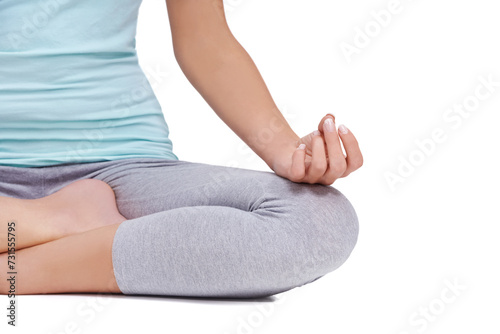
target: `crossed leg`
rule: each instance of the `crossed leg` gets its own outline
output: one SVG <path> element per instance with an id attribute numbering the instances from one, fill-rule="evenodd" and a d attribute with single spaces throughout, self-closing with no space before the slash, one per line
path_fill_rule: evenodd
<path id="1" fill-rule="evenodd" d="M 23 199 L 0 197 L 0 205 L 5 209 L 1 211 L 0 258 L 1 275 L 0 286 L 0 294 L 7 294 L 10 289 L 10 285 L 3 276 L 7 270 L 8 260 L 13 260 L 19 279 L 15 287 L 15 294 L 30 294 L 72 292 L 119 292 L 113 273 L 111 259 L 111 245 L 114 234 L 120 223 L 127 219 L 118 212 L 113 190 L 103 181 L 92 179 L 86 179 L 74 182 L 51 195 L 38 199 Z M 9 222 L 13 233 L 9 236 L 7 231 Z M 10 252 L 7 252 L 7 241 L 10 237 Z M 15 245 L 15 257 L 9 257 Z"/>
<path id="2" fill-rule="evenodd" d="M 20 263 L 20 284 L 16 289 L 18 294 L 74 292 L 109 292 L 135 294 L 229 297 L 254 297 L 275 294 L 313 281 L 341 265 L 349 256 L 357 240 L 358 226 L 356 214 L 348 200 L 333 187 L 293 183 L 272 173 L 189 162 L 167 163 L 151 163 L 123 166 L 95 175 L 96 179 L 104 180 L 114 190 L 121 221 L 117 223 L 111 219 L 101 220 L 102 226 L 22 249 L 17 252 Z M 0 292 L 5 293 L 7 287 L 0 281 Z M 0 254 L 0 263 L 5 263 L 7 254 Z"/>

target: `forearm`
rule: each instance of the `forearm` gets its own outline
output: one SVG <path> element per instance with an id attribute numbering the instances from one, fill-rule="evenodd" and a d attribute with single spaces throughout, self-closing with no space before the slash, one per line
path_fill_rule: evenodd
<path id="1" fill-rule="evenodd" d="M 196 38 L 192 38 L 180 47 L 175 48 L 176 57 L 179 64 L 187 78 L 221 119 L 258 155 L 270 166 L 274 152 L 285 146 L 294 145 L 299 138 L 291 128 L 273 100 L 264 81 L 250 56 L 227 29 L 224 33 L 208 35 L 198 34 Z"/>

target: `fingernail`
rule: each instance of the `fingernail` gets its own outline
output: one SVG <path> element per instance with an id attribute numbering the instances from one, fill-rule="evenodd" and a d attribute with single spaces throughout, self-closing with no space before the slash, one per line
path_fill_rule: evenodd
<path id="1" fill-rule="evenodd" d="M 335 115 L 332 113 L 327 113 L 327 115 L 330 115 L 335 118 Z"/>
<path id="2" fill-rule="evenodd" d="M 348 130 L 346 126 L 344 125 L 340 125 L 338 128 L 340 133 L 341 132 L 343 134 L 347 134 L 348 132 Z"/>
<path id="3" fill-rule="evenodd" d="M 305 149 L 306 145 L 304 144 L 300 144 L 298 147 L 298 149 Z"/>
<path id="4" fill-rule="evenodd" d="M 324 121 L 324 127 L 327 132 L 333 132 L 334 130 L 334 124 L 332 119 L 330 118 L 329 118 Z"/>
<path id="5" fill-rule="evenodd" d="M 320 132 L 318 130 L 314 130 L 313 133 L 314 136 L 316 136 L 320 135 Z"/>

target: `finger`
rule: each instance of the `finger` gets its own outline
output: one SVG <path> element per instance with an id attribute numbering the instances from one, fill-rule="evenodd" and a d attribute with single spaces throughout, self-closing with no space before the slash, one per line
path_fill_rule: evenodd
<path id="1" fill-rule="evenodd" d="M 346 159 L 342 150 L 340 139 L 336 130 L 335 123 L 329 118 L 325 120 L 324 125 L 324 132 L 325 140 L 327 147 L 329 168 L 327 172 L 329 178 L 336 179 L 342 177 L 346 169 L 347 165 Z"/>
<path id="2" fill-rule="evenodd" d="M 304 179 L 306 173 L 305 172 L 305 155 L 306 157 L 305 148 L 305 144 L 300 144 L 299 146 L 294 152 L 292 156 L 292 164 L 290 168 L 290 180 L 296 182 L 298 182 Z"/>
<path id="3" fill-rule="evenodd" d="M 342 141 L 347 157 L 347 166 L 343 176 L 344 177 L 348 175 L 354 171 L 360 168 L 363 164 L 363 157 L 357 140 L 351 131 L 344 125 L 339 125 L 339 135 Z"/>
<path id="4" fill-rule="evenodd" d="M 322 118 L 318 126 L 318 130 L 322 133 L 324 132 L 324 129 L 323 124 L 326 119 L 331 118 L 334 123 L 335 123 L 335 117 L 332 113 L 328 113 Z"/>
<path id="5" fill-rule="evenodd" d="M 312 183 L 317 183 L 321 179 L 322 179 L 328 167 L 328 164 L 326 158 L 326 154 L 324 140 L 319 131 L 316 132 L 312 140 L 312 158 L 311 163 L 306 173 L 308 181 Z"/>
<path id="6" fill-rule="evenodd" d="M 316 130 L 306 135 L 299 140 L 299 143 L 302 143 L 306 145 L 305 151 L 306 149 L 306 154 L 312 155 L 312 152 L 310 148 L 312 147 L 312 140 L 315 135 L 314 134 Z"/>

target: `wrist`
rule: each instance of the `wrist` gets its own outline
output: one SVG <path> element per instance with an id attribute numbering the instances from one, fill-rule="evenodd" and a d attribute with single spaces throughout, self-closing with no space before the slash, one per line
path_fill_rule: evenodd
<path id="1" fill-rule="evenodd" d="M 291 157 L 290 152 L 293 152 L 299 146 L 300 137 L 290 129 L 287 131 L 282 131 L 268 134 L 268 136 L 260 138 L 260 140 L 254 141 L 252 149 L 261 157 L 272 170 L 274 170 L 275 161 L 282 161 L 282 156 Z"/>

